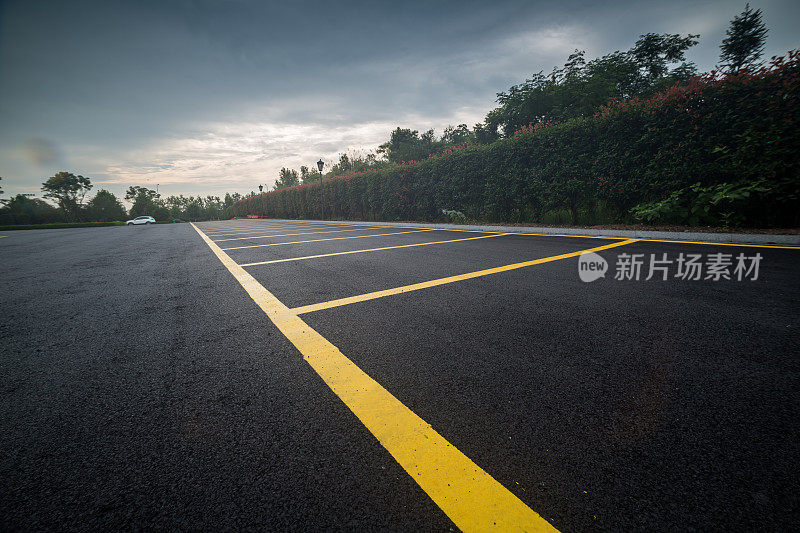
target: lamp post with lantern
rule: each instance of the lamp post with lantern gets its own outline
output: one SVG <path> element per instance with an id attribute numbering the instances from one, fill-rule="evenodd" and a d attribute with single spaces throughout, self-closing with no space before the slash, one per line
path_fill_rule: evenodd
<path id="1" fill-rule="evenodd" d="M 325 219 L 324 212 L 324 193 L 322 181 L 322 172 L 324 165 L 322 158 L 317 162 L 317 166 L 320 173 L 320 186 L 321 216 L 322 221 Z"/>
<path id="2" fill-rule="evenodd" d="M 261 185 L 258 186 L 260 193 L 261 213 L 260 218 L 263 218 L 264 213 L 263 198 L 263 185 L 259 184 Z"/>

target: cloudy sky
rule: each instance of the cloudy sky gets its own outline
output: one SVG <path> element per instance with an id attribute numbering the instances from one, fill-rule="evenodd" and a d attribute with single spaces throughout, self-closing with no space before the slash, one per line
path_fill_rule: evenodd
<path id="1" fill-rule="evenodd" d="M 688 55 L 703 71 L 714 67 L 728 21 L 745 7 L 743 1 L 588 2 L 574 1 L 352 1 L 180 0 L 80 1 L 0 0 L 0 186 L 6 194 L 38 193 L 42 180 L 62 169 L 89 176 L 98 187 L 120 194 L 130 185 L 158 186 L 162 194 L 218 194 L 253 191 L 259 183 L 271 186 L 280 167 L 311 166 L 319 157 L 333 162 L 341 151 L 375 149 L 395 126 L 441 130 L 448 125 L 479 123 L 494 104 L 495 94 L 535 72 L 561 65 L 574 48 L 586 50 L 589 58 L 631 46 L 642 32 L 700 33 L 700 43 Z M 752 0 L 751 5 L 762 9 L 769 31 L 767 57 L 800 47 L 800 1 Z"/>

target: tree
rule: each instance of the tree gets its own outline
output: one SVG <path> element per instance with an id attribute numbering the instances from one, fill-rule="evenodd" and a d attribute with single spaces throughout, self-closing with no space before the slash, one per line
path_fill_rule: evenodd
<path id="1" fill-rule="evenodd" d="M 80 175 L 77 176 L 69 172 L 62 171 L 49 178 L 42 184 L 42 189 L 45 193 L 43 197 L 56 199 L 58 204 L 68 221 L 76 221 L 80 219 L 80 214 L 84 197 L 92 187 L 90 180 Z"/>
<path id="2" fill-rule="evenodd" d="M 87 215 L 90 220 L 104 222 L 124 219 L 126 215 L 125 208 L 114 194 L 104 189 L 100 189 L 96 194 L 87 204 Z"/>
<path id="3" fill-rule="evenodd" d="M 748 4 L 740 15 L 735 16 L 726 32 L 727 37 L 722 41 L 720 58 L 721 64 L 720 68 L 732 72 L 738 72 L 742 70 L 753 70 L 762 64 L 758 61 L 763 53 L 768 31 L 762 20 L 762 13 L 760 9 L 753 11 Z"/>
<path id="4" fill-rule="evenodd" d="M 282 168 L 279 172 L 279 177 L 274 186 L 274 190 L 280 189 L 297 185 L 300 183 L 298 174 L 296 170 L 286 168 Z"/>
<path id="5" fill-rule="evenodd" d="M 186 217 L 190 220 L 194 221 L 202 217 L 203 213 L 203 208 L 201 204 L 196 200 L 194 200 L 186 206 Z"/>
<path id="6" fill-rule="evenodd" d="M 478 142 L 492 142 L 501 131 L 506 138 L 530 123 L 560 121 L 576 117 L 592 115 L 612 98 L 648 97 L 665 86 L 686 80 L 695 73 L 695 66 L 685 60 L 685 51 L 697 43 L 697 35 L 647 34 L 641 35 L 631 50 L 623 52 L 617 51 L 587 62 L 583 51 L 574 50 L 562 68 L 555 68 L 548 76 L 540 71 L 524 82 L 496 95 L 499 107 L 489 112 L 483 124 L 477 125 L 473 131 Z"/>
<path id="7" fill-rule="evenodd" d="M 157 206 L 157 201 L 161 196 L 154 190 L 138 186 L 130 186 L 126 193 L 125 199 L 133 203 L 128 214 L 133 217 L 147 215 L 153 216 L 153 212 Z"/>
<path id="8" fill-rule="evenodd" d="M 322 176 L 316 168 L 309 169 L 309 168 L 305 166 L 301 166 L 301 170 L 300 174 L 301 184 L 305 184 L 313 182 L 320 180 Z"/>
<path id="9" fill-rule="evenodd" d="M 685 53 L 687 49 L 697 44 L 699 35 L 690 34 L 685 37 L 675 34 L 662 34 L 649 33 L 641 35 L 629 53 L 643 72 L 645 78 L 652 82 L 667 75 L 669 71 L 669 64 L 676 63 L 685 63 Z"/>
<path id="10" fill-rule="evenodd" d="M 400 163 L 410 161 L 419 161 L 433 154 L 440 152 L 443 148 L 442 142 L 437 140 L 432 129 L 421 134 L 416 130 L 398 128 L 391 132 L 389 141 L 379 146 L 377 152 L 385 156 L 386 160 L 392 163 Z"/>
<path id="11" fill-rule="evenodd" d="M 206 196 L 203 202 L 205 213 L 205 219 L 217 219 L 221 218 L 222 214 L 222 204 L 219 197 L 215 196 Z"/>
<path id="12" fill-rule="evenodd" d="M 176 220 L 176 219 L 185 219 L 185 208 L 189 201 L 185 196 L 181 195 L 179 196 L 171 195 L 164 200 L 163 203 L 169 213 L 168 219 Z"/>
<path id="13" fill-rule="evenodd" d="M 441 141 L 444 145 L 451 146 L 460 145 L 472 142 L 475 140 L 475 134 L 470 130 L 466 124 L 461 124 L 456 127 L 449 126 L 444 130 Z"/>
<path id="14" fill-rule="evenodd" d="M 30 198 L 20 194 L 5 202 L 5 206 L 0 209 L 0 224 L 39 224 L 63 221 L 63 216 L 57 209 L 43 200 Z"/>

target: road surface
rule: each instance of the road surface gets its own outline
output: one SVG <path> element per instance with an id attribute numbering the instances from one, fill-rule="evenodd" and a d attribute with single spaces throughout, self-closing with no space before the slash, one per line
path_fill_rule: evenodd
<path id="1" fill-rule="evenodd" d="M 789 530 L 798 524 L 800 254 L 799 249 L 508 234 L 299 221 L 243 220 L 190 224 L 6 232 L 0 243 L 3 276 L 0 379 L 0 530 L 107 530 L 111 529 L 434 530 L 525 527 L 566 531 L 617 530 Z M 606 277 L 585 283 L 579 275 L 580 252 L 592 249 L 607 262 Z M 703 269 L 700 280 L 676 278 L 679 259 L 699 254 Z M 639 279 L 619 265 L 642 260 Z"/>

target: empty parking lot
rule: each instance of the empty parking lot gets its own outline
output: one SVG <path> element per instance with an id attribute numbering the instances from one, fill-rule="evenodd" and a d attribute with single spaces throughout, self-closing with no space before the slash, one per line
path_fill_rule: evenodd
<path id="1" fill-rule="evenodd" d="M 17 232 L 0 241 L 4 269 L 3 364 L 3 529 L 151 528 L 338 529 L 537 529 L 582 530 L 789 529 L 797 517 L 798 336 L 800 249 L 483 232 L 312 221 L 239 220 L 146 227 Z M 579 275 L 580 254 L 592 250 L 609 264 L 604 278 L 584 283 Z M 686 275 L 689 258 L 699 256 L 700 276 Z"/>

